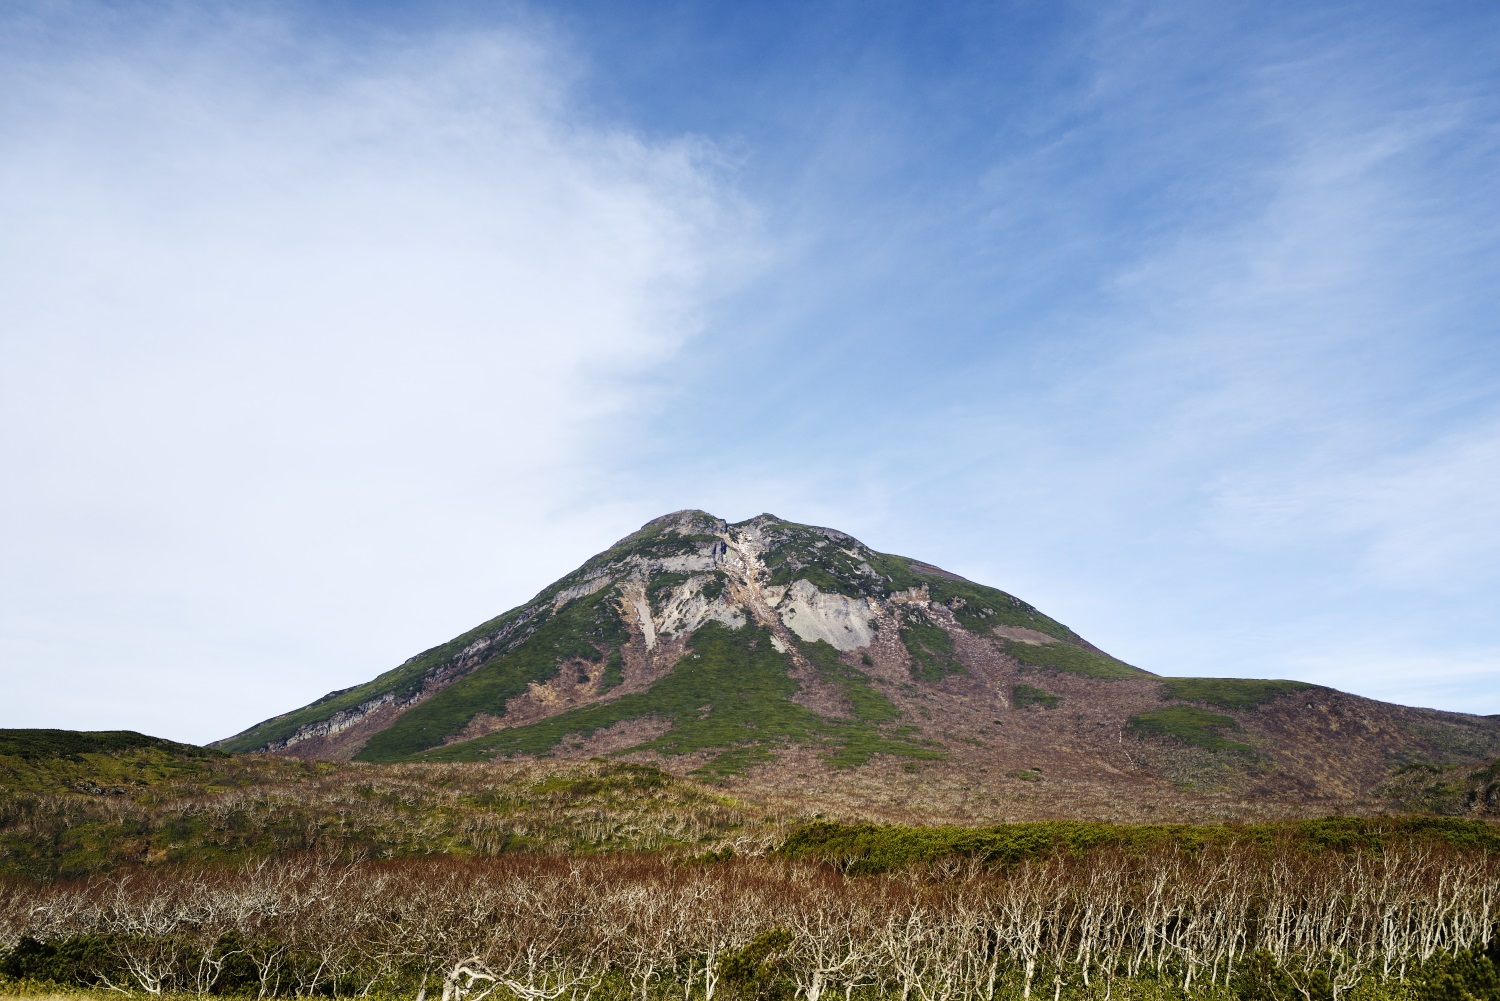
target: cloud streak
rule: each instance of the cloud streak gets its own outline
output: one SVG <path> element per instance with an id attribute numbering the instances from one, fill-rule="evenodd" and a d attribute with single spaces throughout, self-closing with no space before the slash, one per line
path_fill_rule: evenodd
<path id="1" fill-rule="evenodd" d="M 627 131 L 590 122 L 569 103 L 569 53 L 524 27 L 350 48 L 314 41 L 291 25 L 191 7 L 156 22 L 85 27 L 103 9 L 84 4 L 57 21 L 39 14 L 30 37 L 13 38 L 5 58 L 0 301 L 6 303 L 0 352 L 0 450 L 11 487 L 3 493 L 5 662 L 14 666 L 6 723 L 133 727 L 202 741 L 373 672 L 515 601 L 585 552 L 555 552 L 543 542 L 546 525 L 566 524 L 584 551 L 618 532 L 588 506 L 588 461 L 602 432 L 637 406 L 628 381 L 676 351 L 695 332 L 694 304 L 714 280 L 738 212 L 703 144 L 645 141 Z M 219 705 L 197 721 L 182 719 L 182 704 Z"/>

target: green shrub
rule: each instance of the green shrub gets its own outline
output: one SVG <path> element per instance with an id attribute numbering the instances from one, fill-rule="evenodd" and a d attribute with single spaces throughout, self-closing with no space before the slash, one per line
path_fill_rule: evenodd
<path id="1" fill-rule="evenodd" d="M 1235 710 L 1251 710 L 1277 697 L 1317 687 L 1313 685 L 1296 681 L 1219 678 L 1163 678 L 1162 698 L 1202 702 L 1221 708 Z"/>
<path id="2" fill-rule="evenodd" d="M 1226 739 L 1218 731 L 1239 729 L 1238 723 L 1230 717 L 1194 707 L 1170 706 L 1131 716 L 1126 727 L 1141 737 L 1171 738 L 1189 745 L 1213 751 L 1227 751 L 1244 754 L 1254 754 L 1254 749 L 1246 744 Z"/>
<path id="3" fill-rule="evenodd" d="M 718 960 L 717 972 L 727 986 L 739 993 L 753 992 L 755 988 L 776 974 L 775 960 L 794 941 L 791 932 L 785 928 L 777 927 L 760 933 L 741 949 L 724 953 Z"/>
<path id="4" fill-rule="evenodd" d="M 998 866 L 1062 853 L 1081 853 L 1107 847 L 1138 851 L 1160 847 L 1193 853 L 1209 845 L 1235 843 L 1244 851 L 1278 851 L 1309 854 L 1382 852 L 1389 847 L 1436 845 L 1467 852 L 1500 853 L 1500 828 L 1482 821 L 1447 817 L 1409 816 L 1380 818 L 1335 817 L 1244 825 L 1124 824 L 1072 821 L 1024 822 L 981 827 L 914 827 L 898 825 L 846 824 L 818 821 L 796 827 L 778 849 L 779 854 L 828 862 L 855 874 L 887 872 L 949 859 L 970 859 Z"/>
<path id="5" fill-rule="evenodd" d="M 911 673 L 914 678 L 928 682 L 938 681 L 951 674 L 967 673 L 955 654 L 951 637 L 945 629 L 926 618 L 924 614 L 914 609 L 909 611 L 900 629 L 900 635 L 911 657 Z"/>
<path id="6" fill-rule="evenodd" d="M 0 756 L 12 756 L 28 762 L 57 758 L 81 762 L 83 754 L 116 754 L 121 752 L 148 749 L 164 751 L 176 755 L 203 758 L 224 753 L 193 745 L 183 744 L 131 731 L 75 731 L 52 729 L 0 729 Z"/>
<path id="7" fill-rule="evenodd" d="M 0 975 L 15 980 L 70 986 L 96 986 L 104 979 L 120 979 L 122 965 L 112 936 L 99 934 L 68 937 L 46 942 L 27 936 L 20 939 L 14 948 L 0 959 Z"/>
<path id="8" fill-rule="evenodd" d="M 1476 948 L 1453 954 L 1436 954 L 1415 977 L 1414 1001 L 1500 1001 L 1500 938 L 1496 938 L 1487 948 Z"/>
<path id="9" fill-rule="evenodd" d="M 1008 640 L 1003 640 L 1004 651 L 1016 659 L 1024 667 L 1059 670 L 1099 679 L 1124 679 L 1150 676 L 1147 672 L 1102 654 L 1065 642 L 1037 644 Z"/>
<path id="10" fill-rule="evenodd" d="M 1017 710 L 1039 705 L 1047 709 L 1054 709 L 1061 702 L 1061 697 L 1036 687 L 1024 683 L 1015 685 L 1012 691 L 1012 703 Z"/>

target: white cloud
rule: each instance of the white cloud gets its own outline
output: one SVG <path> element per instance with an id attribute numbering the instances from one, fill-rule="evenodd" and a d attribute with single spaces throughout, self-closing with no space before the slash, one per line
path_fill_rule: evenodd
<path id="1" fill-rule="evenodd" d="M 1363 571 L 1387 586 L 1462 591 L 1495 579 L 1500 561 L 1500 423 L 1491 422 L 1450 434 L 1439 440 L 1353 470 L 1308 469 L 1289 484 L 1250 481 L 1227 485 L 1219 496 L 1218 525 L 1233 539 L 1254 543 L 1296 544 L 1323 536 L 1349 536 L 1359 541 Z"/>
<path id="2" fill-rule="evenodd" d="M 637 406 L 629 379 L 670 356 L 693 333 L 695 308 L 739 234 L 736 209 L 702 146 L 653 142 L 586 120 L 568 105 L 566 51 L 518 29 L 347 51 L 308 41 L 295 26 L 186 7 L 155 24 L 115 21 L 88 5 L 18 18 L 0 76 L 0 460 L 3 464 L 0 659 L 8 693 L 0 725 L 130 726 L 203 741 L 340 685 L 354 683 L 510 604 L 618 534 L 609 499 L 591 490 L 590 463 Z M 577 552 L 549 551 L 544 524 L 578 531 Z"/>

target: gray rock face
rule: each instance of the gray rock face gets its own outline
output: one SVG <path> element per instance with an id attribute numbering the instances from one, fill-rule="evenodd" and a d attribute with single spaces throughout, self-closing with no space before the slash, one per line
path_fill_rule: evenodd
<path id="1" fill-rule="evenodd" d="M 875 613 L 869 600 L 822 592 L 804 578 L 794 582 L 776 606 L 783 623 L 805 642 L 826 641 L 841 652 L 868 647 L 874 640 L 873 622 Z"/>

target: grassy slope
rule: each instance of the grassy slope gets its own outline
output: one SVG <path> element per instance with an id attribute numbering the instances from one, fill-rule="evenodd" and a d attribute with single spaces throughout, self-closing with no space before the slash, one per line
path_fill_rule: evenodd
<path id="1" fill-rule="evenodd" d="M 1250 755 L 1255 750 L 1246 744 L 1228 739 L 1222 734 L 1239 730 L 1239 724 L 1233 718 L 1197 707 L 1181 706 L 1169 706 L 1131 716 L 1126 727 L 1138 736 L 1174 739 L 1188 745 L 1212 751 L 1228 751 Z"/>
<path id="2" fill-rule="evenodd" d="M 218 744 L 219 748 L 232 752 L 250 751 L 287 738 L 303 726 L 324 721 L 341 711 L 352 709 L 387 693 L 394 693 L 398 700 L 411 696 L 419 690 L 426 673 L 452 660 L 471 643 L 502 628 L 518 616 L 522 609 L 517 608 L 484 623 L 447 642 L 424 652 L 362 685 L 330 694 L 304 707 L 266 721 Z"/>
<path id="3" fill-rule="evenodd" d="M 431 648 L 364 684 L 329 694 L 306 706 L 261 723 L 216 745 L 227 751 L 252 751 L 286 738 L 305 725 L 321 722 L 344 710 L 351 709 L 391 692 L 399 701 L 416 693 L 429 673 L 455 660 L 466 647 L 483 637 L 496 635 L 553 595 L 582 582 L 607 567 L 633 555 L 658 558 L 696 552 L 701 543 L 717 541 L 710 533 L 716 521 L 704 512 L 687 512 L 692 518 L 693 534 L 681 535 L 660 523 L 669 519 L 658 519 L 588 560 L 576 570 L 543 589 L 532 600 L 491 619 L 441 645 Z M 396 746 L 420 744 L 423 738 L 409 732 Z M 380 755 L 389 758 L 394 749 L 388 749 Z"/>
<path id="4" fill-rule="evenodd" d="M 769 632 L 752 624 L 735 631 L 715 621 L 694 632 L 686 654 L 671 673 L 644 692 L 627 695 L 610 702 L 573 709 L 546 720 L 424 753 L 422 760 L 443 761 L 476 760 L 499 755 L 548 753 L 567 736 L 585 737 L 619 722 L 641 719 L 665 720 L 671 727 L 667 733 L 631 748 L 671 755 L 717 752 L 698 773 L 712 778 L 734 773 L 770 758 L 774 747 L 791 742 L 825 745 L 839 764 L 859 764 L 877 752 L 926 758 L 938 754 L 897 734 L 887 738 L 876 725 L 893 718 L 894 708 L 861 677 L 816 646 L 810 654 L 827 676 L 844 687 L 857 711 L 855 720 L 827 720 L 792 700 L 799 686 L 789 673 L 790 660 L 771 646 Z"/>
<path id="5" fill-rule="evenodd" d="M 1150 677 L 1150 673 L 1105 655 L 1080 647 L 1065 643 L 1034 644 L 1009 640 L 1003 640 L 1002 644 L 1005 651 L 1017 660 L 1025 668 L 1066 671 L 1097 679 L 1124 679 Z"/>
<path id="6" fill-rule="evenodd" d="M 1216 678 L 1163 678 L 1162 695 L 1164 699 L 1201 702 L 1227 710 L 1252 710 L 1278 697 L 1319 687 L 1311 684 L 1293 681 Z"/>
<path id="7" fill-rule="evenodd" d="M 1446 766 L 1430 763 L 1414 763 L 1399 769 L 1381 791 L 1402 809 L 1453 815 L 1500 817 L 1500 758 L 1484 766 Z"/>
<path id="8" fill-rule="evenodd" d="M 460 732 L 479 712 L 503 716 L 507 701 L 525 691 L 532 682 L 543 682 L 554 676 L 562 663 L 571 660 L 602 661 L 626 642 L 628 635 L 613 602 L 617 596 L 614 588 L 607 588 L 571 603 L 556 614 L 545 619 L 525 641 L 511 650 L 502 650 L 472 672 L 403 714 L 390 726 L 372 737 L 357 759 L 376 762 L 404 760 L 441 745 L 445 739 Z"/>

